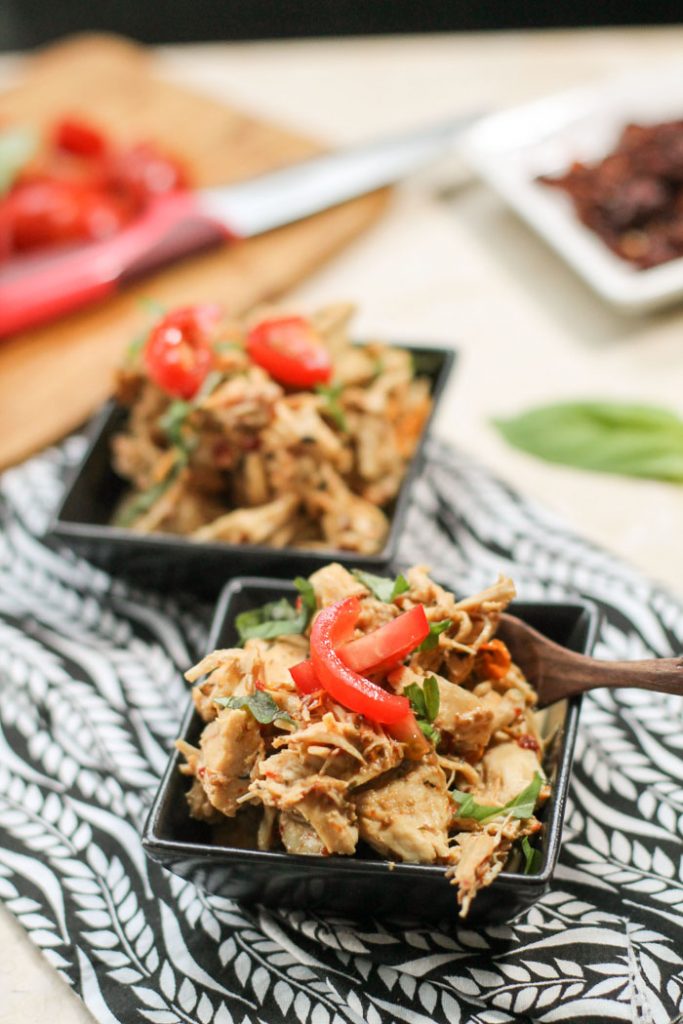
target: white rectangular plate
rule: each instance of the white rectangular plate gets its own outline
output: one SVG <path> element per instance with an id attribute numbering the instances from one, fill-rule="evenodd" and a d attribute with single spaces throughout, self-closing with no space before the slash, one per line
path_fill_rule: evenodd
<path id="1" fill-rule="evenodd" d="M 614 148 L 622 128 L 630 121 L 648 123 L 683 118 L 683 61 L 676 65 L 613 79 L 553 96 L 490 116 L 473 127 L 463 141 L 463 156 L 477 174 L 490 184 L 528 224 L 535 229 L 598 294 L 625 312 L 642 312 L 672 303 L 683 298 L 683 257 L 648 270 L 639 270 L 612 253 L 602 240 L 579 221 L 569 196 L 536 181 L 537 175 L 562 173 L 574 160 L 596 161 Z"/>

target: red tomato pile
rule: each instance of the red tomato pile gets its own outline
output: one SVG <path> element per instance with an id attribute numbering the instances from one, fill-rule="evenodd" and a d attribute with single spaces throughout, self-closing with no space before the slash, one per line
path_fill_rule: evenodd
<path id="1" fill-rule="evenodd" d="M 105 239 L 139 216 L 154 197 L 186 187 L 186 174 L 177 160 L 159 152 L 153 144 L 144 142 L 127 147 L 118 147 L 93 125 L 75 118 L 66 118 L 55 124 L 43 157 L 22 171 L 6 195 L 0 199 L 0 249 L 5 256 L 62 244 Z"/>

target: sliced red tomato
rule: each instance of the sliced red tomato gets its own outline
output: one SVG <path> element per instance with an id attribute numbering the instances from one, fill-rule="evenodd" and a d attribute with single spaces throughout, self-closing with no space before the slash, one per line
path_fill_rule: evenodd
<path id="1" fill-rule="evenodd" d="M 358 672 L 377 671 L 397 665 L 429 635 L 429 623 L 422 605 L 417 605 L 370 633 L 351 641 L 339 649 L 338 654 L 345 665 Z"/>
<path id="2" fill-rule="evenodd" d="M 290 673 L 299 691 L 304 694 L 308 694 L 316 691 L 322 688 L 315 673 L 311 660 L 305 660 L 290 668 Z"/>
<path id="3" fill-rule="evenodd" d="M 153 328 L 144 350 L 144 363 L 150 378 L 163 390 L 175 397 L 189 399 L 195 395 L 206 377 L 213 362 L 213 352 L 211 341 L 214 329 L 221 317 L 220 306 L 206 304 L 179 308 L 168 314 Z"/>
<path id="4" fill-rule="evenodd" d="M 141 207 L 146 205 L 151 198 L 186 187 L 187 177 L 180 163 L 173 158 L 158 151 L 152 143 L 139 143 L 128 148 L 112 152 L 105 162 L 104 172 L 109 185 L 131 198 Z"/>
<path id="5" fill-rule="evenodd" d="M 418 605 L 369 634 L 351 641 L 338 648 L 337 653 L 340 659 L 346 666 L 359 673 L 384 670 L 396 666 L 425 639 L 429 632 L 429 625 L 423 606 Z M 310 661 L 303 661 L 290 670 L 296 684 L 301 692 L 308 693 L 320 688 L 320 684 Z"/>
<path id="6" fill-rule="evenodd" d="M 295 388 L 309 388 L 329 381 L 332 373 L 332 364 L 330 355 L 310 322 L 303 317 L 291 316 L 262 321 L 249 331 L 246 344 L 250 359 L 269 373 L 272 378 L 285 386 Z"/>
<path id="7" fill-rule="evenodd" d="M 75 117 L 66 117 L 56 123 L 54 130 L 54 141 L 57 147 L 68 153 L 89 158 L 100 157 L 107 151 L 108 143 L 105 134 L 88 122 Z"/>
<path id="8" fill-rule="evenodd" d="M 83 240 L 105 238 L 119 230 L 128 219 L 127 211 L 119 200 L 92 186 L 78 182 L 45 177 L 27 180 L 15 186 L 5 199 L 6 216 L 10 226 L 13 247 L 19 251 L 33 248 Z"/>
<path id="9" fill-rule="evenodd" d="M 323 609 L 314 621 L 311 633 L 311 659 L 315 673 L 322 686 L 334 700 L 350 710 L 383 724 L 391 724 L 406 716 L 410 711 L 409 701 L 405 697 L 389 693 L 369 680 L 346 666 L 337 653 L 337 648 L 349 638 L 360 613 L 360 603 L 358 597 L 351 597 Z"/>

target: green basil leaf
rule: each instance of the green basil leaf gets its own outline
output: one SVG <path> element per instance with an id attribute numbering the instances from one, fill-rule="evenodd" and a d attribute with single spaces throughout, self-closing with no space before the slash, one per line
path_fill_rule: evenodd
<path id="1" fill-rule="evenodd" d="M 533 409 L 509 419 L 495 419 L 494 424 L 511 445 L 547 461 L 595 471 L 683 483 L 683 419 L 668 410 L 639 404 L 586 401 L 555 404 Z"/>
<path id="2" fill-rule="evenodd" d="M 305 619 L 301 632 L 305 630 L 317 609 L 317 605 L 314 588 L 308 580 L 302 577 L 295 577 L 294 584 L 298 591 L 301 598 L 302 608 L 305 612 Z"/>
<path id="3" fill-rule="evenodd" d="M 158 420 L 159 426 L 164 432 L 170 442 L 178 447 L 184 447 L 185 443 L 182 433 L 182 429 L 185 423 L 187 417 L 193 407 L 192 403 L 179 399 L 171 402 L 165 411 Z"/>
<path id="4" fill-rule="evenodd" d="M 157 320 L 165 316 L 168 311 L 166 306 L 153 297 L 147 296 L 140 296 L 137 300 L 139 306 L 149 315 Z"/>
<path id="5" fill-rule="evenodd" d="M 270 724 L 277 721 L 283 721 L 293 725 L 295 724 L 291 716 L 286 712 L 282 711 L 270 695 L 264 691 L 256 691 L 252 694 L 221 698 L 214 698 L 214 703 L 223 708 L 230 708 L 236 710 L 247 709 L 260 724 Z"/>
<path id="6" fill-rule="evenodd" d="M 437 748 L 441 740 L 441 734 L 439 729 L 435 727 L 430 723 L 423 720 L 418 720 L 417 723 L 424 736 Z"/>
<path id="7" fill-rule="evenodd" d="M 39 142 L 37 133 L 28 127 L 14 127 L 0 132 L 0 196 L 11 188 L 19 174 L 36 153 Z"/>
<path id="8" fill-rule="evenodd" d="M 485 824 L 498 817 L 507 815 L 519 819 L 525 819 L 531 817 L 534 811 L 540 790 L 543 784 L 543 778 L 537 771 L 531 783 L 514 798 L 501 807 L 493 807 L 477 803 L 472 795 L 456 790 L 451 791 L 452 797 L 458 805 L 457 817 L 462 818 L 471 818 Z"/>
<path id="9" fill-rule="evenodd" d="M 525 860 L 524 869 L 524 874 L 539 873 L 543 859 L 541 851 L 536 848 L 532 847 L 528 835 L 521 838 L 521 850 Z"/>
<path id="10" fill-rule="evenodd" d="M 452 625 L 452 620 L 446 619 L 435 622 L 429 623 L 429 633 L 417 649 L 418 652 L 426 652 L 435 649 L 438 645 L 438 637 Z"/>
<path id="11" fill-rule="evenodd" d="M 242 644 L 249 638 L 273 639 L 283 635 L 302 633 L 302 617 L 296 610 L 284 597 L 277 601 L 268 603 L 259 608 L 246 611 L 238 615 L 234 621 Z"/>
<path id="12" fill-rule="evenodd" d="M 113 519 L 113 525 L 121 527 L 129 527 L 142 515 L 151 509 L 156 502 L 176 479 L 180 471 L 187 463 L 187 457 L 184 452 L 178 451 L 176 459 L 166 476 L 146 490 L 134 495 L 123 503 Z"/>
<path id="13" fill-rule="evenodd" d="M 335 385 L 329 385 L 317 384 L 314 391 L 326 399 L 326 404 L 323 411 L 332 419 L 341 431 L 346 432 L 348 428 L 345 414 L 339 400 L 343 391 L 343 385 L 339 384 Z"/>
<path id="14" fill-rule="evenodd" d="M 424 691 L 417 683 L 412 683 L 404 688 L 403 693 L 409 700 L 413 711 L 417 718 L 427 720 L 427 709 Z"/>
<path id="15" fill-rule="evenodd" d="M 394 579 L 382 577 L 353 568 L 352 573 L 373 595 L 377 599 L 386 603 L 391 603 L 396 597 L 409 590 L 409 584 L 401 573 Z"/>
<path id="16" fill-rule="evenodd" d="M 433 675 L 425 679 L 423 686 L 424 699 L 426 708 L 426 717 L 431 724 L 438 715 L 440 704 L 440 693 L 437 679 Z"/>
<path id="17" fill-rule="evenodd" d="M 297 577 L 294 582 L 301 598 L 301 606 L 298 610 L 285 598 L 270 602 L 259 608 L 244 612 L 236 617 L 235 623 L 242 644 L 249 638 L 273 639 L 284 635 L 299 634 L 304 632 L 316 610 L 315 592 L 309 581 L 301 577 Z"/>

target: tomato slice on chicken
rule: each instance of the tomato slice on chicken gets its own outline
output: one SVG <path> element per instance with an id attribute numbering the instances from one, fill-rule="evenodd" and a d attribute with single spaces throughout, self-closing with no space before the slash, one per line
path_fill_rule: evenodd
<path id="1" fill-rule="evenodd" d="M 351 597 L 323 609 L 314 621 L 311 633 L 311 659 L 315 673 L 321 685 L 334 700 L 350 710 L 382 724 L 391 724 L 410 714 L 410 704 L 407 698 L 389 693 L 345 665 L 336 650 L 349 638 L 360 613 L 360 603 L 358 597 Z"/>
<path id="2" fill-rule="evenodd" d="M 315 673 L 311 660 L 305 660 L 290 668 L 290 673 L 300 693 L 305 694 L 309 694 L 321 689 L 321 685 Z"/>
<path id="3" fill-rule="evenodd" d="M 221 315 L 220 306 L 206 304 L 179 308 L 168 314 L 153 328 L 144 350 L 144 363 L 150 378 L 163 390 L 175 397 L 187 400 L 194 396 L 205 379 L 213 361 L 212 336 Z"/>
<path id="4" fill-rule="evenodd" d="M 350 668 L 358 672 L 378 671 L 397 665 L 429 635 L 429 623 L 422 605 L 417 605 L 370 633 L 351 641 L 338 650 L 338 654 L 342 661 Z"/>
<path id="5" fill-rule="evenodd" d="M 274 380 L 290 388 L 310 388 L 329 381 L 332 374 L 331 357 L 311 323 L 303 317 L 292 316 L 264 320 L 249 331 L 246 343 L 247 351 L 252 361 L 267 371 Z"/>
<path id="6" fill-rule="evenodd" d="M 338 648 L 337 653 L 341 661 L 352 670 L 359 673 L 384 670 L 396 666 L 428 636 L 429 626 L 423 606 L 417 605 L 369 634 L 351 641 Z M 300 692 L 309 693 L 321 687 L 311 661 L 303 661 L 289 670 Z"/>

